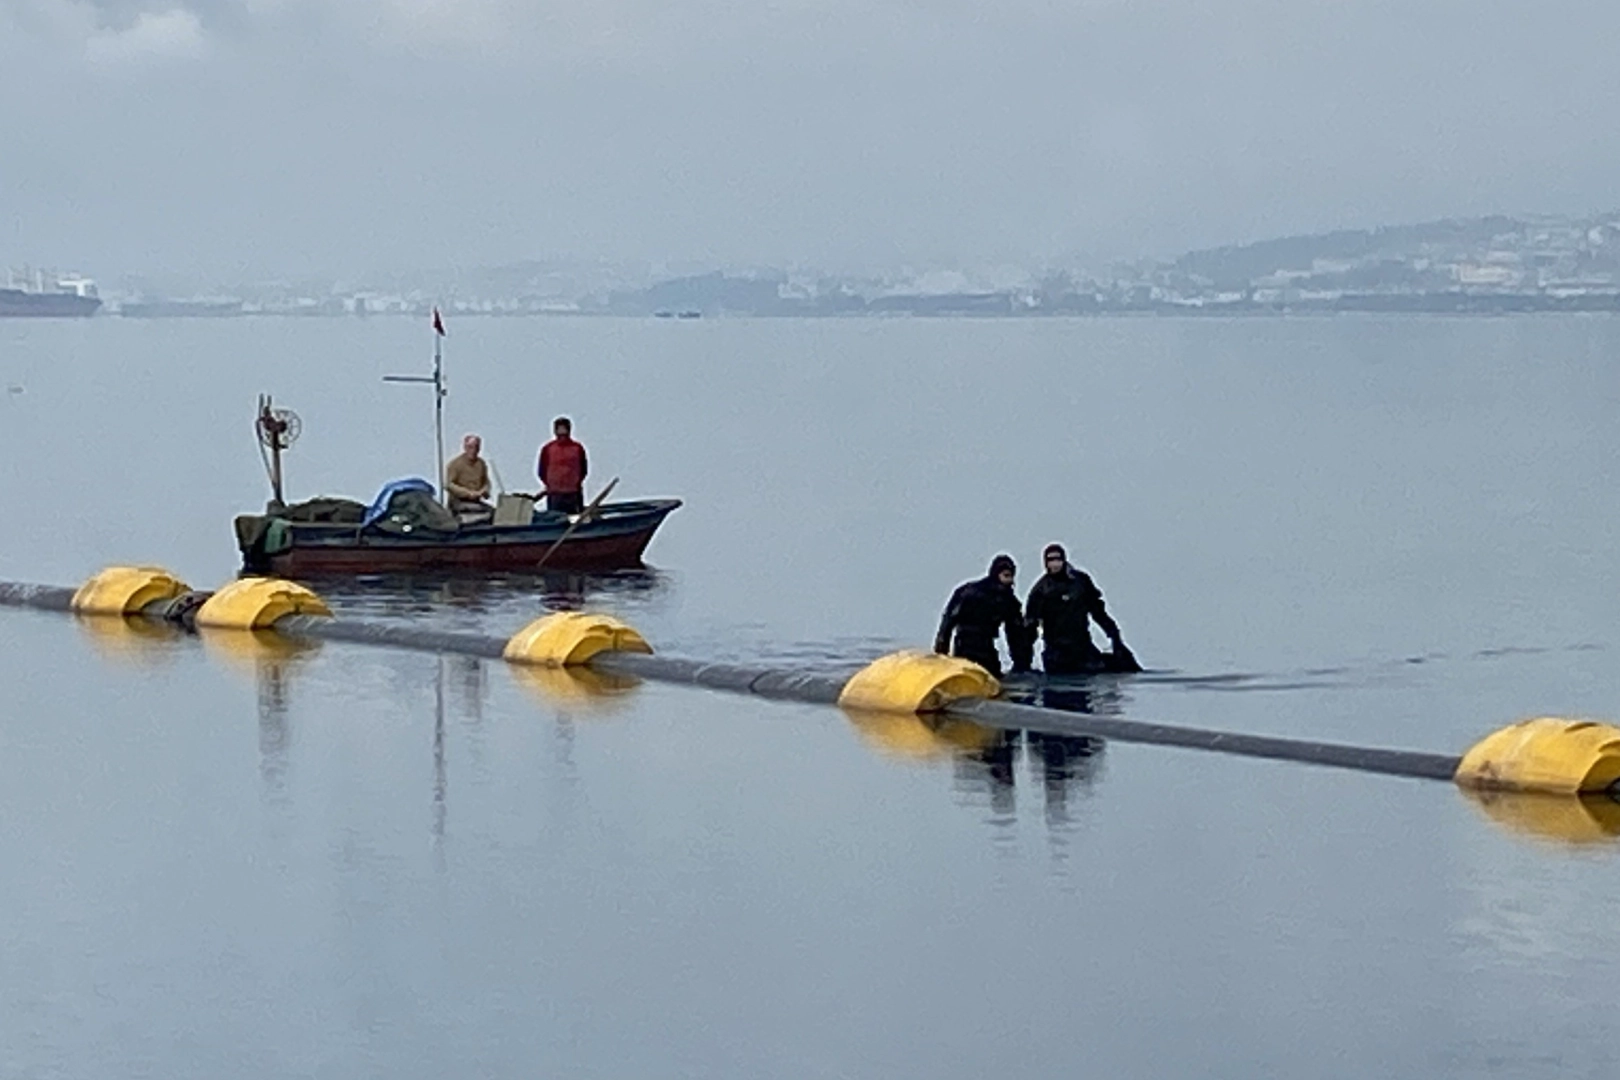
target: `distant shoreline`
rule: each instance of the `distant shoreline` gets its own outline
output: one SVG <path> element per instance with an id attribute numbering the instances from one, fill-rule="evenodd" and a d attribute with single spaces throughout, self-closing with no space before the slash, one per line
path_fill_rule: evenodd
<path id="1" fill-rule="evenodd" d="M 706 319 L 819 319 L 856 320 L 933 319 L 937 318 L 1016 320 L 1067 318 L 1275 318 L 1361 315 L 1501 317 L 1519 315 L 1620 315 L 1620 295 L 1553 297 L 1527 295 L 1391 296 L 1343 298 L 1333 301 L 1282 304 L 1243 302 L 1192 304 L 1163 303 L 1133 306 L 1064 306 L 991 309 L 982 303 L 951 304 L 948 298 L 926 298 L 929 302 L 913 306 L 890 306 L 880 310 L 714 310 L 686 316 L 679 321 Z M 98 319 L 119 318 L 142 322 L 191 319 L 210 321 L 249 318 L 326 319 L 427 318 L 430 309 L 365 313 L 252 310 L 125 315 L 115 312 L 101 313 Z M 460 310 L 446 305 L 445 314 L 452 318 L 608 318 L 676 321 L 657 313 L 591 309 L 569 310 L 548 309 Z"/>

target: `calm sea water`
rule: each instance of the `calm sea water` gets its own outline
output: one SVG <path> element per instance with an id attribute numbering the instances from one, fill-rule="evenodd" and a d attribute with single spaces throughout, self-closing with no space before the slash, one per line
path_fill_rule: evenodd
<path id="1" fill-rule="evenodd" d="M 228 639 L 120 635 L 48 615 L 0 612 L 0 1076 L 889 1075 L 1608 1076 L 1619 1026 L 1607 1001 L 1620 968 L 1620 852 L 1603 809 L 1550 819 L 1546 806 L 1474 802 L 1445 786 L 1115 744 L 1098 754 L 955 752 L 911 726 L 856 724 L 837 712 L 648 685 L 605 699 L 568 699 L 497 666 L 340 646 L 258 653 Z M 1135 651 L 1151 666 L 1220 682 L 1130 682 L 1096 703 L 1132 717 L 1449 752 L 1524 714 L 1620 715 L 1616 597 L 1609 574 L 1620 407 L 1620 323 L 1604 319 L 1197 321 L 657 321 L 458 319 L 449 327 L 450 431 L 479 430 L 508 488 L 531 487 L 533 455 L 556 413 L 572 415 L 600 482 L 619 475 L 619 494 L 685 498 L 653 545 L 646 574 L 481 583 L 449 580 L 322 585 L 345 611 L 504 633 L 559 605 L 618 610 L 668 653 L 824 665 L 929 641 L 944 595 L 1006 549 L 1030 585 L 1041 545 L 1059 539 L 1099 580 Z M 300 412 L 305 431 L 288 458 L 289 494 L 370 496 L 384 481 L 434 468 L 429 395 L 380 377 L 427 370 L 432 340 L 406 321 L 0 322 L 0 578 L 69 583 L 110 562 L 156 561 L 209 588 L 236 572 L 230 516 L 260 508 L 267 491 L 249 427 L 259 391 Z"/>

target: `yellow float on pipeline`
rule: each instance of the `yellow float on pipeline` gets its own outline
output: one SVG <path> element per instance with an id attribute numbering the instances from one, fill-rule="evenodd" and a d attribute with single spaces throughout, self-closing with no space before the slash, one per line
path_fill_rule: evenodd
<path id="1" fill-rule="evenodd" d="M 567 667 L 585 664 L 601 652 L 614 651 L 650 654 L 654 651 L 638 631 L 620 620 L 608 615 L 577 612 L 561 612 L 548 615 L 534 621 L 510 638 L 503 652 L 503 658 L 512 663 L 549 667 Z"/>
<path id="2" fill-rule="evenodd" d="M 941 711 L 953 701 L 969 698 L 989 698 L 999 693 L 1000 683 L 984 667 L 962 658 L 912 650 L 906 650 L 880 657 L 852 677 L 843 688 L 838 703 L 845 708 L 883 713 L 925 713 Z"/>
<path id="3" fill-rule="evenodd" d="M 1515 723 L 1484 738 L 1464 755 L 1453 777 L 1459 786 L 1481 789 L 1564 794 L 1600 793 L 1612 790 L 1620 780 L 1620 728 L 1593 720 L 1541 717 Z"/>
<path id="4" fill-rule="evenodd" d="M 291 615 L 332 616 L 331 610 L 317 594 L 302 585 L 277 578 L 248 577 L 233 581 L 214 593 L 197 612 L 196 622 L 199 627 L 245 630 L 269 629 L 278 619 Z"/>
<path id="5" fill-rule="evenodd" d="M 149 566 L 112 566 L 104 569 L 82 584 L 71 600 L 71 610 L 81 615 L 136 615 L 149 604 L 175 598 L 190 591 L 189 586 L 164 568 Z"/>

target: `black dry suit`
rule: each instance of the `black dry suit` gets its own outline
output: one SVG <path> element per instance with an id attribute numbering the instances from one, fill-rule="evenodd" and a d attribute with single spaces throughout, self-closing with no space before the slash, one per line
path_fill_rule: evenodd
<path id="1" fill-rule="evenodd" d="M 1039 629 L 1044 639 L 1043 666 L 1048 674 L 1077 674 L 1109 670 L 1141 670 L 1122 641 L 1118 625 L 1106 610 L 1102 594 L 1089 574 L 1065 562 L 1061 571 L 1045 573 L 1030 591 L 1024 617 L 1031 633 Z M 1095 620 L 1113 644 L 1113 656 L 1106 656 L 1097 649 L 1090 634 L 1089 620 Z M 1049 550 L 1055 555 L 1063 553 L 1055 545 Z"/>
<path id="2" fill-rule="evenodd" d="M 971 660 L 999 676 L 1002 669 L 995 639 L 1005 626 L 1014 670 L 1028 670 L 1032 654 L 1032 639 L 1026 634 L 1018 600 L 1012 588 L 1000 582 L 998 576 L 1002 571 L 1014 569 L 1013 561 L 1003 554 L 994 560 L 986 577 L 963 584 L 953 592 L 943 614 L 935 642 L 935 651 Z"/>

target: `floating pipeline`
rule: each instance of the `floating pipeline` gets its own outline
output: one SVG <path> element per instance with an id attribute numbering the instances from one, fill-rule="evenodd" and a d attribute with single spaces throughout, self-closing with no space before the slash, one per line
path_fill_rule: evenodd
<path id="1" fill-rule="evenodd" d="M 1001 686 L 987 671 L 967 661 L 920 652 L 900 652 L 844 673 L 816 673 L 658 656 L 635 629 L 610 616 L 580 613 L 548 614 L 510 638 L 336 619 L 316 594 L 292 582 L 267 578 L 241 578 L 213 594 L 194 592 L 160 567 L 114 567 L 76 589 L 0 581 L 0 604 L 75 613 L 85 618 L 142 618 L 194 629 L 199 626 L 274 633 L 292 640 L 332 641 L 473 656 L 567 675 L 570 668 L 613 677 L 677 683 L 774 699 L 841 706 L 854 715 L 938 715 L 991 728 L 1169 746 L 1399 776 L 1446 780 L 1479 793 L 1613 794 L 1620 785 L 1620 728 L 1587 720 L 1543 718 L 1522 721 L 1493 733 L 1460 756 L 1227 732 L 1068 712 L 996 699 Z"/>
<path id="2" fill-rule="evenodd" d="M 10 606 L 34 608 L 49 611 L 68 612 L 72 610 L 72 603 L 78 589 L 7 582 L 0 582 L 0 603 Z"/>

